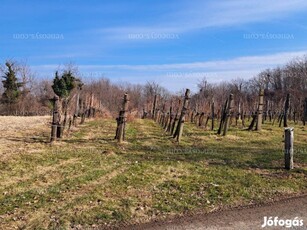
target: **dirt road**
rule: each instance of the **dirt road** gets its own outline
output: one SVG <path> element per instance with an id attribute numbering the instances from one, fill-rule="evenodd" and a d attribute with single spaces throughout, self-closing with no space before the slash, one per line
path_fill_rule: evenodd
<path id="1" fill-rule="evenodd" d="M 172 221 L 164 221 L 129 227 L 129 229 L 167 230 L 199 230 L 203 229 L 210 230 L 230 230 L 234 229 L 238 230 L 275 229 L 307 229 L 307 195 L 301 197 L 284 200 L 261 206 L 242 208 L 214 213 L 203 215 L 205 214 L 188 217 L 183 217 L 171 220 Z M 290 219 L 294 220 L 296 216 L 298 220 L 303 220 L 303 227 L 293 227 L 289 228 L 283 227 L 261 227 L 264 223 L 264 216 L 271 217 L 285 220 Z"/>

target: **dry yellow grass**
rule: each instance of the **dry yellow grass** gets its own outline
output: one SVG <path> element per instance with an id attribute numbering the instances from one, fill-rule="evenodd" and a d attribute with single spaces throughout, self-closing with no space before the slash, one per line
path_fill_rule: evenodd
<path id="1" fill-rule="evenodd" d="M 283 129 L 266 123 L 263 132 L 247 132 L 232 126 L 227 137 L 217 136 L 214 132 L 201 129 L 190 123 L 185 124 L 183 139 L 180 146 L 153 121 L 137 119 L 128 123 L 126 133 L 127 143 L 119 146 L 114 139 L 116 124 L 114 120 L 98 118 L 85 123 L 59 141 L 51 145 L 49 143 L 51 117 L 0 117 L 1 136 L 0 153 L 0 229 L 55 229 L 84 228 L 96 226 L 110 226 L 117 222 L 127 221 L 132 223 L 142 222 L 197 210 L 207 212 L 225 207 L 264 202 L 279 196 L 290 196 L 306 192 L 306 131 L 304 127 L 296 126 L 295 146 L 295 170 L 289 172 L 283 170 L 282 137 Z"/>
<path id="2" fill-rule="evenodd" d="M 0 141 L 0 160 L 6 159 L 12 155 L 18 153 L 22 153 L 30 151 L 35 151 L 39 150 L 39 145 L 33 148 L 33 144 L 38 144 L 37 141 L 39 139 L 46 138 L 46 142 L 49 134 L 51 117 L 49 116 L 20 117 L 12 116 L 0 116 L 0 134 L 1 132 Z M 31 144 L 31 147 L 28 146 Z"/>

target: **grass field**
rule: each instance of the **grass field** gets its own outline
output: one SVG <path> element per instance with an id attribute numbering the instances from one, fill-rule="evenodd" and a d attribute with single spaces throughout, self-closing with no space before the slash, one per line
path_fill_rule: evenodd
<path id="1" fill-rule="evenodd" d="M 295 126 L 295 169 L 289 172 L 283 169 L 284 162 L 283 147 L 283 129 L 266 123 L 262 132 L 251 132 L 232 127 L 226 137 L 217 136 L 214 132 L 200 129 L 189 123 L 185 124 L 182 142 L 179 147 L 154 121 L 137 119 L 127 124 L 126 143 L 119 145 L 113 140 L 116 125 L 114 120 L 92 120 L 79 127 L 61 141 L 51 146 L 47 143 L 50 130 L 48 125 L 49 117 L 24 118 L 0 117 L 1 140 L 0 146 L 0 225 L 2 229 L 40 229 L 47 228 L 60 229 L 108 226 L 120 223 L 144 222 L 156 219 L 193 212 L 209 212 L 229 207 L 258 203 L 262 203 L 283 197 L 306 193 L 307 189 L 307 127 Z"/>

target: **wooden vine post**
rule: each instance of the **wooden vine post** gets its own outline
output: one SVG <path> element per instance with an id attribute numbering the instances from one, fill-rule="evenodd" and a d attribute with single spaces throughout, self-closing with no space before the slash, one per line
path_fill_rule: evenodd
<path id="1" fill-rule="evenodd" d="M 179 117 L 178 119 L 179 108 L 181 104 L 181 100 L 179 98 L 178 102 L 178 106 L 176 110 L 176 114 L 175 114 L 173 122 L 171 127 L 171 131 L 170 134 L 173 135 L 175 131 L 176 124 L 178 123 Z"/>
<path id="2" fill-rule="evenodd" d="M 241 118 L 242 122 L 242 126 L 245 127 L 245 119 L 246 113 L 242 108 Z M 244 107 L 244 106 L 243 105 L 243 107 Z"/>
<path id="3" fill-rule="evenodd" d="M 206 113 L 202 112 L 199 117 L 199 119 L 198 126 L 201 127 L 203 126 L 203 122 L 205 114 Z"/>
<path id="4" fill-rule="evenodd" d="M 194 121 L 194 111 L 196 115 L 196 113 L 197 113 L 195 108 L 192 112 L 191 117 L 191 123 L 195 122 Z"/>
<path id="5" fill-rule="evenodd" d="M 173 112 L 173 101 L 171 101 L 169 112 L 169 121 L 166 128 L 166 131 L 169 132 L 171 131 L 171 128 L 174 117 Z"/>
<path id="6" fill-rule="evenodd" d="M 115 139 L 117 139 L 119 143 L 122 143 L 125 139 L 125 129 L 127 117 L 126 118 L 126 113 L 128 110 L 128 104 L 129 100 L 127 92 L 126 94 L 125 92 L 123 102 L 122 109 L 119 113 L 119 117 L 115 120 L 117 120 L 117 127 L 116 132 Z"/>
<path id="7" fill-rule="evenodd" d="M 78 88 L 77 96 L 76 101 L 76 105 L 75 112 L 73 116 L 73 124 L 76 128 L 77 124 L 77 119 L 79 115 L 80 103 L 80 88 Z"/>
<path id="8" fill-rule="evenodd" d="M 81 119 L 80 124 L 83 124 L 85 122 L 86 114 L 86 104 L 85 100 L 82 99 L 80 102 L 80 111 L 82 111 L 81 114 Z"/>
<path id="9" fill-rule="evenodd" d="M 226 112 L 229 100 L 227 99 L 223 107 L 222 108 L 221 120 L 220 123 L 219 128 L 217 134 L 218 134 L 220 135 L 224 126 L 224 125 L 226 118 Z"/>
<path id="10" fill-rule="evenodd" d="M 257 113 L 257 121 L 255 130 L 260 131 L 261 131 L 262 127 L 263 113 L 264 96 L 264 90 L 262 89 L 260 89 L 259 94 L 259 101 Z"/>
<path id="11" fill-rule="evenodd" d="M 214 115 L 214 111 L 215 107 L 214 109 L 215 105 L 214 100 L 212 101 L 211 110 L 211 123 L 212 121 L 211 126 L 211 130 L 214 130 L 214 117 L 215 119 Z"/>
<path id="12" fill-rule="evenodd" d="M 180 143 L 181 138 L 183 131 L 183 125 L 185 120 L 185 116 L 187 113 L 188 109 L 188 105 L 190 97 L 190 91 L 191 90 L 187 89 L 186 90 L 184 98 L 183 106 L 181 112 L 176 129 L 175 134 L 174 132 L 173 138 L 176 138 L 177 142 Z"/>
<path id="13" fill-rule="evenodd" d="M 248 128 L 248 130 L 252 130 L 256 121 L 257 117 L 255 114 L 252 114 L 252 120 Z"/>
<path id="14" fill-rule="evenodd" d="M 60 137 L 60 128 L 59 130 L 60 122 L 59 103 L 59 98 L 60 97 L 56 96 L 52 99 L 54 107 L 53 108 L 53 114 L 51 130 L 51 140 L 49 141 L 53 142 L 56 141 L 57 137 Z"/>
<path id="15" fill-rule="evenodd" d="M 303 119 L 303 123 L 305 126 L 307 119 L 307 97 L 305 98 L 304 109 Z"/>
<path id="16" fill-rule="evenodd" d="M 156 117 L 156 108 L 157 100 L 157 96 L 155 93 L 154 99 L 152 111 L 152 119 L 155 119 Z"/>
<path id="17" fill-rule="evenodd" d="M 229 101 L 228 99 L 229 103 L 227 105 L 226 114 L 225 112 L 226 118 L 224 127 L 223 136 L 226 136 L 227 134 L 227 133 L 229 126 L 230 118 L 233 107 L 233 94 L 230 94 L 229 97 Z"/>

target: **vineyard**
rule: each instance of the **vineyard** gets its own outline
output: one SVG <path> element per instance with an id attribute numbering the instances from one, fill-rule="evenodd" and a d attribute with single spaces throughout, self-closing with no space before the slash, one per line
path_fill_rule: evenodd
<path id="1" fill-rule="evenodd" d="M 306 21 L 307 1 L 221 0 L 189 1 L 185 0 L 153 1 L 1 1 L 0 74 L 0 230 L 32 229 L 79 230 L 121 229 L 126 230 L 208 230 L 307 229 L 307 25 Z"/>
<path id="2" fill-rule="evenodd" d="M 190 214 L 214 212 L 227 209 L 254 204 L 263 204 L 281 199 L 306 194 L 307 161 L 306 142 L 307 100 L 304 89 L 298 89 L 296 79 L 285 75 L 282 80 L 273 74 L 277 71 L 260 75 L 252 81 L 235 80 L 231 83 L 216 85 L 209 84 L 204 78 L 199 84 L 199 92 L 193 93 L 188 89 L 178 93 L 171 93 L 157 83 L 149 82 L 143 86 L 129 85 L 123 88 L 111 84 L 107 79 L 85 84 L 70 69 L 61 73 L 57 72 L 53 84 L 48 86 L 53 90 L 52 97 L 45 95 L 45 107 L 33 112 L 50 110 L 45 116 L 2 116 L 0 126 L 2 135 L 0 145 L 1 152 L 0 225 L 5 229 L 41 228 L 45 229 L 74 228 L 72 229 L 123 227 Z M 7 104 L 7 114 L 22 115 L 18 103 Z M 15 73 L 9 64 L 8 76 Z M 281 80 L 283 87 L 279 88 L 275 85 Z M 298 79 L 305 80 L 304 75 L 299 74 Z"/>
<path id="3" fill-rule="evenodd" d="M 128 85 L 124 87 L 110 83 L 106 78 L 92 82 L 82 82 L 74 71 L 69 69 L 56 73 L 52 84 L 44 84 L 45 94 L 31 99 L 17 95 L 25 95 L 16 86 L 24 84 L 16 82 L 14 63 L 6 63 L 8 70 L 6 74 L 7 84 L 2 105 L 6 116 L 1 116 L 0 125 L 2 136 L 0 140 L 0 225 L 5 229 L 75 229 L 124 227 L 198 213 L 211 213 L 236 207 L 265 204 L 269 202 L 306 194 L 307 162 L 307 115 L 306 78 L 302 71 L 296 72 L 296 78 L 285 74 L 280 77 L 274 69 L 247 81 L 239 79 L 229 83 L 209 84 L 205 78 L 198 85 L 199 91 L 191 92 L 188 88 L 177 93 L 170 92 L 155 82 L 149 82 L 145 85 Z M 287 72 L 289 67 L 285 67 L 282 71 Z M 27 107 L 28 102 L 34 106 Z"/>
<path id="4" fill-rule="evenodd" d="M 52 122 L 52 117 L 7 117 L 1 120 L 1 127 L 9 127 L 9 129 L 2 128 L 1 149 L 1 166 L 0 221 L 3 229 L 25 228 L 29 229 L 40 228 L 67 228 L 82 229 L 87 227 L 94 228 L 108 228 L 108 226 L 124 226 L 135 223 L 141 223 L 188 213 L 209 212 L 243 205 L 260 204 L 286 197 L 296 196 L 306 192 L 307 158 L 306 148 L 307 130 L 300 122 L 296 124 L 291 120 L 288 124 L 295 127 L 294 146 L 294 170 L 284 170 L 284 154 L 283 129 L 276 123 L 267 121 L 262 124 L 262 131 L 249 131 L 235 124 L 235 120 L 229 122 L 229 128 L 226 136 L 217 134 L 219 122 L 215 120 L 214 129 L 199 126 L 186 117 L 179 141 L 167 132 L 167 125 L 163 124 L 161 116 L 157 114 L 156 119 L 149 118 L 125 118 L 125 140 L 120 142 L 114 138 L 118 123 L 113 119 L 99 117 L 86 119 L 84 123 L 78 125 L 65 132 L 63 138 L 50 144 L 50 129 Z"/>

